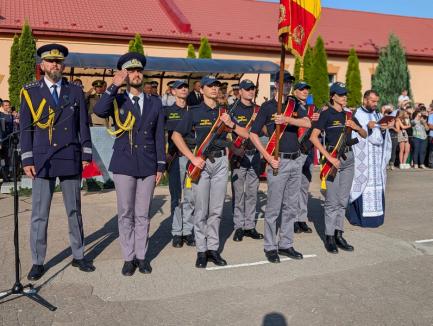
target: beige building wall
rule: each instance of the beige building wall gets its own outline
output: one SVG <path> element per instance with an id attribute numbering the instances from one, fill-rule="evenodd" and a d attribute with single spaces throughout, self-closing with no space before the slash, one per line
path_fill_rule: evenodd
<path id="1" fill-rule="evenodd" d="M 121 54 L 126 52 L 128 48 L 127 44 L 122 44 L 119 42 L 95 42 L 91 40 L 84 39 L 79 41 L 75 40 L 61 39 L 48 39 L 40 38 L 37 42 L 38 47 L 45 44 L 54 42 L 61 43 L 68 47 L 71 52 L 110 54 Z M 430 85 L 431 76 L 433 71 L 433 63 L 418 62 L 420 63 L 409 62 L 409 68 L 411 76 L 411 83 L 415 102 L 430 103 L 433 98 L 433 92 L 425 85 Z M 261 60 L 271 61 L 279 65 L 279 55 L 266 53 L 250 52 L 243 50 L 225 50 L 213 49 L 213 58 L 220 59 Z M 12 44 L 12 38 L 3 36 L 0 40 L 0 63 L 0 97 L 4 99 L 8 98 L 8 79 L 10 48 Z M 150 56 L 169 57 L 185 57 L 187 51 L 185 45 L 178 45 L 144 44 L 145 54 Z M 344 82 L 347 66 L 347 58 L 341 57 L 328 57 L 328 72 L 335 75 L 335 80 Z M 360 67 L 363 92 L 371 87 L 371 76 L 377 64 L 375 60 L 362 58 L 360 61 Z M 269 98 L 269 89 L 270 75 L 262 74 L 259 79 L 259 93 L 256 101 L 261 104 L 265 98 Z M 293 56 L 287 56 L 286 63 L 286 69 L 292 73 L 294 65 L 294 60 Z M 93 78 L 85 77 L 82 78 L 86 90 L 90 89 Z M 257 79 L 257 75 L 250 74 L 243 76 L 256 83 Z M 107 82 L 110 83 L 110 78 L 106 78 Z"/>

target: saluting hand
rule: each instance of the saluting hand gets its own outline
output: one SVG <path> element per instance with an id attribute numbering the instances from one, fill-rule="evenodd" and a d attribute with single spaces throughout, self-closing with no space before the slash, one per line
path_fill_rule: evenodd
<path id="1" fill-rule="evenodd" d="M 223 113 L 220 118 L 223 123 L 230 128 L 233 129 L 233 128 L 235 124 L 231 119 L 230 115 L 226 113 Z"/>
<path id="2" fill-rule="evenodd" d="M 126 79 L 128 75 L 128 73 L 126 69 L 121 69 L 123 70 L 117 71 L 114 75 L 113 80 L 113 84 L 119 87 L 122 86 L 122 85 Z"/>

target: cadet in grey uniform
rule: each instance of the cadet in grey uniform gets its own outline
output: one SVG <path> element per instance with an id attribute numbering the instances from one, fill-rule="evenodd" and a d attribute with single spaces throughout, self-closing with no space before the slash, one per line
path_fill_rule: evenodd
<path id="1" fill-rule="evenodd" d="M 273 263 L 280 263 L 279 254 L 296 259 L 303 259 L 302 254 L 293 249 L 293 222 L 299 212 L 299 194 L 301 183 L 301 170 L 303 162 L 297 137 L 298 127 L 307 128 L 311 127 L 310 121 L 306 116 L 306 112 L 302 110 L 296 111 L 296 116 L 287 117 L 283 114 L 277 116 L 277 101 L 273 99 L 263 103 L 251 129 L 250 139 L 268 163 L 267 173 L 268 195 L 265 216 L 264 252 L 268 260 Z M 269 135 L 273 135 L 277 124 L 287 124 L 286 128 L 281 133 L 279 158 L 275 159 L 272 153 L 268 153 L 260 140 L 259 135 L 263 127 L 267 128 Z M 294 78 L 285 72 L 284 81 L 284 97 L 289 93 L 291 82 Z M 281 213 L 281 220 L 279 240 L 277 242 L 277 219 Z M 278 175 L 274 177 L 273 172 L 275 168 L 279 169 Z M 278 73 L 276 80 L 279 80 Z"/>
<path id="2" fill-rule="evenodd" d="M 320 118 L 314 125 L 310 140 L 314 146 L 318 149 L 327 160 L 338 169 L 334 182 L 326 181 L 326 196 L 324 205 L 325 217 L 325 247 L 328 252 L 338 254 L 338 248 L 347 251 L 353 251 L 354 249 L 342 236 L 344 228 L 343 226 L 346 209 L 349 203 L 349 196 L 354 174 L 354 157 L 351 147 L 347 146 L 345 152 L 346 159 L 342 158 L 338 159 L 331 156 L 330 154 L 338 142 L 340 135 L 342 138 L 346 126 L 359 133 L 364 139 L 367 135 L 366 131 L 362 128 L 356 118 L 348 119 L 345 107 L 347 103 L 347 90 L 344 84 L 338 82 L 331 85 L 330 90 L 330 107 L 326 110 L 321 112 Z M 325 131 L 325 148 L 318 138 L 322 131 Z M 348 145 L 351 139 L 348 139 Z"/>
<path id="3" fill-rule="evenodd" d="M 193 228 L 193 219 L 194 205 L 192 188 L 190 183 L 186 182 L 186 170 L 188 161 L 186 157 L 179 152 L 171 137 L 177 125 L 187 111 L 186 99 L 188 92 L 188 83 L 184 80 L 176 80 L 171 87 L 172 93 L 174 94 L 176 101 L 172 106 L 164 107 L 165 115 L 165 124 L 168 135 L 167 169 L 169 174 L 169 187 L 171 199 L 171 213 L 173 218 L 172 229 L 173 238 L 172 243 L 173 247 L 180 248 L 185 242 L 187 246 L 195 246 L 195 240 L 192 232 Z M 190 149 L 194 150 L 194 134 L 184 137 Z"/>
<path id="4" fill-rule="evenodd" d="M 250 237 L 254 239 L 263 239 L 263 235 L 256 231 L 255 224 L 257 196 L 259 184 L 260 164 L 260 154 L 248 138 L 240 149 L 233 149 L 233 153 L 231 161 L 232 173 L 232 184 L 234 203 L 234 211 L 233 218 L 235 231 L 233 238 L 234 241 L 242 241 L 244 236 Z M 259 107 L 253 103 L 256 87 L 252 81 L 245 79 L 238 86 L 240 89 L 240 100 L 236 101 L 232 108 L 232 113 L 237 122 L 243 127 L 251 128 L 252 123 L 256 117 L 257 113 Z M 238 136 L 234 134 L 235 141 Z M 235 155 L 237 150 L 240 155 Z"/>
<path id="5" fill-rule="evenodd" d="M 21 156 L 25 174 L 33 179 L 32 184 L 32 208 L 30 232 L 30 244 L 33 265 L 28 275 L 28 280 L 37 280 L 44 274 L 44 264 L 47 246 L 47 232 L 50 207 L 55 185 L 56 179 L 59 178 L 68 219 L 69 229 L 69 238 L 73 255 L 72 266 L 77 267 L 84 272 L 91 272 L 95 270 L 92 264 L 84 260 L 84 236 L 82 219 L 80 190 L 82 169 L 92 160 L 92 148 L 88 118 L 84 94 L 79 86 L 62 81 L 62 73 L 64 69 L 64 59 L 68 54 L 68 48 L 58 44 L 48 44 L 39 48 L 37 53 L 41 58 L 41 68 L 45 75 L 41 80 L 25 85 L 22 90 L 20 111 L 21 117 Z"/>
<path id="6" fill-rule="evenodd" d="M 307 225 L 308 217 L 308 200 L 309 196 L 308 192 L 312 176 L 313 162 L 313 158 L 312 147 L 307 154 L 302 153 L 301 156 L 304 162 L 302 168 L 301 183 L 299 203 L 299 212 L 294 223 L 294 233 L 312 233 L 312 229 Z M 294 86 L 293 94 L 299 108 L 299 109 L 304 110 L 311 121 L 317 121 L 320 115 L 318 113 L 314 113 L 310 116 L 306 106 L 306 102 L 311 86 L 303 81 L 299 81 Z"/>
<path id="7" fill-rule="evenodd" d="M 191 162 L 195 166 L 202 170 L 201 175 L 197 183 L 193 183 L 194 202 L 195 206 L 194 219 L 194 228 L 197 252 L 196 268 L 205 268 L 208 260 L 220 266 L 228 264 L 219 254 L 219 229 L 225 197 L 228 179 L 228 166 L 226 132 L 219 134 L 214 142 L 209 144 L 208 157 L 205 162 L 200 156 L 195 156 L 182 138 L 194 131 L 197 148 L 201 148 L 215 123 L 220 121 L 243 137 L 248 138 L 248 132 L 233 121 L 229 114 L 223 112 L 217 105 L 217 99 L 220 83 L 214 76 L 206 76 L 201 79 L 201 92 L 205 100 L 200 104 L 192 107 L 187 111 L 182 120 L 177 126 L 172 138 L 177 147 Z"/>
<path id="8" fill-rule="evenodd" d="M 86 93 L 86 101 L 88 109 L 89 118 L 89 122 L 90 126 L 104 126 L 106 123 L 105 119 L 99 117 L 95 114 L 93 112 L 94 107 L 100 99 L 102 95 L 105 91 L 107 87 L 107 83 L 103 80 L 96 80 L 92 82 L 93 89 Z"/>

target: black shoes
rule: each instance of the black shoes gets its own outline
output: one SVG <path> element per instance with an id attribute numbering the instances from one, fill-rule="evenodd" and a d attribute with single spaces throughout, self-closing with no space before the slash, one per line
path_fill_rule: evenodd
<path id="1" fill-rule="evenodd" d="M 293 247 L 290 247 L 285 249 L 283 248 L 278 249 L 278 254 L 286 256 L 290 258 L 298 260 L 303 259 L 303 255 L 295 250 Z"/>
<path id="2" fill-rule="evenodd" d="M 257 231 L 254 227 L 253 229 L 245 230 L 243 231 L 243 235 L 247 237 L 249 237 L 253 239 L 259 240 L 264 238 L 263 234 L 257 232 Z"/>
<path id="3" fill-rule="evenodd" d="M 277 250 L 272 250 L 268 251 L 264 250 L 265 254 L 265 255 L 267 259 L 270 263 L 280 263 L 280 261 Z"/>
<path id="4" fill-rule="evenodd" d="M 238 242 L 242 241 L 243 239 L 244 234 L 244 230 L 241 228 L 237 228 L 239 229 L 236 229 L 233 237 L 233 241 Z"/>
<path id="5" fill-rule="evenodd" d="M 84 272 L 91 272 L 95 271 L 95 268 L 92 263 L 87 261 L 84 259 L 73 259 L 72 262 L 72 266 L 75 267 L 80 268 L 78 269 Z"/>
<path id="6" fill-rule="evenodd" d="M 183 245 L 183 240 L 182 236 L 176 235 L 174 235 L 173 238 L 172 242 L 172 246 L 176 248 L 181 248 Z"/>
<path id="7" fill-rule="evenodd" d="M 188 234 L 190 235 L 184 236 L 184 240 L 187 246 L 191 246 L 192 247 L 196 245 L 195 239 L 193 234 Z"/>
<path id="8" fill-rule="evenodd" d="M 28 274 L 27 279 L 31 281 L 35 281 L 40 279 L 43 275 L 45 271 L 43 265 L 32 265 L 32 267 Z"/>
<path id="9" fill-rule="evenodd" d="M 207 264 L 207 253 L 205 252 L 198 252 L 197 254 L 197 258 L 195 266 L 198 268 L 206 268 Z"/>
<path id="10" fill-rule="evenodd" d="M 338 248 L 339 248 L 345 251 L 353 251 L 354 249 L 354 247 L 347 243 L 347 241 L 343 238 L 342 233 L 343 235 L 343 231 L 339 230 L 335 230 L 335 242 Z"/>
<path id="11" fill-rule="evenodd" d="M 332 236 L 326 235 L 325 242 L 325 247 L 327 251 L 331 253 L 336 254 L 338 253 L 337 244 L 336 246 L 335 236 Z"/>
<path id="12" fill-rule="evenodd" d="M 125 261 L 122 270 L 122 274 L 125 276 L 132 276 L 134 273 L 136 269 L 136 265 L 134 261 Z"/>
<path id="13" fill-rule="evenodd" d="M 138 268 L 140 273 L 146 274 L 150 274 L 152 272 L 152 268 L 147 260 L 143 260 L 137 259 L 136 262 L 136 264 Z"/>
<path id="14" fill-rule="evenodd" d="M 207 253 L 207 260 L 212 262 L 216 265 L 219 266 L 223 266 L 227 265 L 227 263 L 220 255 L 217 251 L 212 250 L 208 250 Z"/>
<path id="15" fill-rule="evenodd" d="M 312 229 L 308 226 L 306 222 L 294 222 L 294 233 L 312 233 Z"/>

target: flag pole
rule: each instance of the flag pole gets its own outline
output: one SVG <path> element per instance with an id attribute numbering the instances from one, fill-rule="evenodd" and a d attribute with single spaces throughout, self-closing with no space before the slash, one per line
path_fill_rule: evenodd
<path id="1" fill-rule="evenodd" d="M 284 87 L 284 77 L 286 49 L 283 40 L 281 40 L 281 55 L 280 60 L 279 79 L 278 81 L 279 85 L 278 89 L 277 114 L 281 116 L 282 110 L 283 91 Z M 279 124 L 277 124 L 276 127 L 276 143 L 274 153 L 274 159 L 278 161 L 279 153 L 279 146 L 281 129 Z M 278 175 L 278 169 L 273 169 L 273 175 L 276 176 Z"/>

